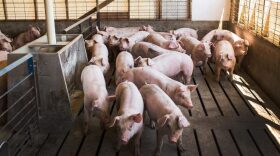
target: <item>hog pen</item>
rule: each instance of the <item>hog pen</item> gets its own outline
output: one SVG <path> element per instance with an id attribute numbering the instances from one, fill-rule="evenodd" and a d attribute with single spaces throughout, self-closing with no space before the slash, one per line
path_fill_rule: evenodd
<path id="1" fill-rule="evenodd" d="M 190 84 L 199 84 L 191 96 L 193 108 L 189 110 L 178 105 L 178 106 L 191 125 L 184 129 L 182 136 L 183 144 L 187 151 L 181 152 L 175 144 L 171 144 L 166 137 L 161 152 L 161 156 L 186 155 L 213 156 L 217 155 L 224 156 L 235 155 L 254 156 L 275 156 L 280 155 L 280 52 L 280 1 L 276 0 L 178 0 L 174 1 L 170 0 L 104 0 L 100 1 L 78 0 L 53 0 L 56 29 L 57 34 L 52 36 L 50 32 L 12 52 L 4 59 L 0 58 L 0 156 L 10 156 L 17 155 L 28 156 L 32 155 L 63 156 L 76 155 L 80 156 L 89 155 L 134 155 L 134 148 L 133 139 L 126 145 L 122 146 L 120 150 L 116 150 L 117 138 L 116 128 L 102 129 L 97 118 L 90 118 L 88 134 L 84 134 L 84 96 L 81 80 L 81 72 L 88 63 L 85 40 L 97 33 L 96 26 L 101 29 L 106 26 L 119 27 L 133 27 L 145 25 L 152 25 L 155 30 L 165 32 L 183 27 L 197 29 L 199 40 L 210 31 L 217 28 L 229 30 L 250 42 L 249 50 L 242 63 L 234 73 L 232 82 L 226 72 L 221 72 L 220 82 L 215 80 L 215 63 L 209 61 L 206 65 L 206 74 L 201 66 L 194 67 L 192 78 Z M 12 36 L 21 31 L 30 24 L 37 25 L 45 32 L 50 28 L 45 28 L 45 15 L 44 0 L 2 0 L 0 4 L 0 30 Z M 141 138 L 140 153 L 145 156 L 153 155 L 157 142 L 156 130 L 147 126 L 148 118 L 143 117 L 145 125 Z M 114 94 L 116 89 L 115 76 L 115 62 L 112 62 L 109 70 L 104 76 L 109 94 Z M 117 113 L 116 100 L 110 104 L 110 114 L 113 118 Z M 18 4 L 24 4 L 25 10 L 17 9 Z M 49 42 L 49 35 L 56 39 L 54 43 Z"/>

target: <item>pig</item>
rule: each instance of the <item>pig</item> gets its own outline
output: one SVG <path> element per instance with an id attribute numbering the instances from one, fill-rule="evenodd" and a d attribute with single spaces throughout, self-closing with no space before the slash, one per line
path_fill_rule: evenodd
<path id="1" fill-rule="evenodd" d="M 121 75 L 125 72 L 126 72 L 134 67 L 134 61 L 132 56 L 129 52 L 125 51 L 123 51 L 119 53 L 116 59 L 116 66 L 115 79 L 117 83 L 120 76 L 121 78 Z"/>
<path id="2" fill-rule="evenodd" d="M 153 58 L 160 55 L 167 53 L 175 53 L 173 52 L 177 53 L 177 51 L 168 50 L 160 47 L 151 43 L 145 42 L 139 42 L 135 44 L 132 48 L 131 54 L 132 54 L 134 58 L 136 58 L 140 56 L 144 58 Z"/>
<path id="3" fill-rule="evenodd" d="M 12 46 L 11 45 L 12 39 L 11 39 L 4 34 L 0 31 L 0 50 L 10 52 L 12 51 Z"/>
<path id="4" fill-rule="evenodd" d="M 120 43 L 120 37 L 119 37 L 116 35 L 109 35 L 108 40 L 108 45 L 111 46 L 117 46 L 118 47 Z"/>
<path id="5" fill-rule="evenodd" d="M 127 37 L 132 35 L 136 33 L 140 30 L 140 27 L 127 27 L 121 28 L 109 27 L 105 27 L 104 30 L 109 33 L 111 34 L 115 34 L 122 37 Z"/>
<path id="6" fill-rule="evenodd" d="M 110 65 L 108 59 L 108 50 L 105 44 L 100 43 L 96 43 L 90 48 L 92 57 L 89 62 L 89 64 L 93 64 L 99 66 L 103 73 L 106 74 L 110 68 Z"/>
<path id="7" fill-rule="evenodd" d="M 120 150 L 121 145 L 126 145 L 133 136 L 135 136 L 135 156 L 140 156 L 140 140 L 144 126 L 143 128 L 143 117 L 144 105 L 142 97 L 137 87 L 131 82 L 126 81 L 119 84 L 116 89 L 116 103 L 117 109 L 118 111 L 117 116 L 114 117 L 108 125 L 108 127 L 113 127 L 113 126 L 117 127 L 118 134 L 118 138 L 119 142 L 117 146 L 117 150 Z"/>
<path id="8" fill-rule="evenodd" d="M 150 33 L 145 31 L 140 31 L 136 33 L 135 34 L 128 37 L 121 37 L 120 40 L 119 47 L 120 51 L 127 51 L 131 52 L 132 48 L 134 45 L 136 43 L 144 40 Z"/>
<path id="9" fill-rule="evenodd" d="M 149 35 L 145 40 L 147 42 L 152 43 L 165 49 L 176 51 L 180 52 L 185 53 L 185 51 L 180 45 L 177 41 L 171 41 L 166 39 L 159 34 L 155 33 L 153 33 Z"/>
<path id="10" fill-rule="evenodd" d="M 190 37 L 188 36 L 198 39 L 198 33 L 197 35 L 198 30 L 196 30 L 189 28 L 180 28 L 176 30 L 170 30 L 170 33 L 176 36 L 177 40 L 178 39 L 181 37 Z"/>
<path id="11" fill-rule="evenodd" d="M 24 32 L 20 33 L 19 35 L 15 37 L 12 43 L 13 49 L 14 50 L 38 38 L 42 35 L 40 33 L 40 29 L 39 27 L 35 27 L 30 25 L 28 29 Z"/>
<path id="12" fill-rule="evenodd" d="M 143 25 L 140 29 L 142 31 L 146 31 L 150 33 L 151 34 L 155 33 L 159 34 L 167 40 L 174 41 L 176 41 L 176 36 L 168 32 L 158 32 L 154 31 L 152 26 L 148 25 L 147 27 Z"/>
<path id="13" fill-rule="evenodd" d="M 110 121 L 109 107 L 111 102 L 115 99 L 115 96 L 108 96 L 108 92 L 107 92 L 105 80 L 103 74 L 101 70 L 98 66 L 94 65 L 87 65 L 83 70 L 81 76 L 81 80 L 83 88 L 84 94 L 84 114 L 85 122 L 84 133 L 87 134 L 88 130 L 88 124 L 90 117 L 95 116 L 100 119 L 100 126 L 104 128 Z"/>
<path id="14" fill-rule="evenodd" d="M 96 26 L 96 34 L 97 34 L 101 35 L 105 45 L 106 44 L 108 43 L 108 40 L 110 33 L 107 33 L 109 32 L 99 30 L 98 26 Z"/>
<path id="15" fill-rule="evenodd" d="M 247 54 L 249 45 L 250 45 L 248 40 L 245 40 L 239 37 L 239 36 L 232 32 L 227 30 L 220 30 L 216 29 L 211 31 L 201 40 L 205 41 L 209 41 L 209 40 L 214 43 L 221 40 L 226 40 L 230 42 L 233 46 L 235 55 L 238 59 L 238 65 L 240 66 L 245 55 Z"/>
<path id="16" fill-rule="evenodd" d="M 164 135 L 168 135 L 168 139 L 170 143 L 176 143 L 178 148 L 180 152 L 184 152 L 186 150 L 182 142 L 182 135 L 183 129 L 189 126 L 190 124 L 189 122 L 178 107 L 175 104 L 172 100 L 161 88 L 154 84 L 145 84 L 147 85 L 143 85 L 140 89 L 141 94 L 143 97 L 145 105 L 145 109 L 146 109 L 151 120 L 155 122 L 156 123 L 157 143 L 155 154 L 157 156 L 161 155 L 160 154 L 163 143 L 163 137 Z"/>
<path id="17" fill-rule="evenodd" d="M 233 76 L 234 66 L 235 68 L 236 59 L 234 54 L 234 50 L 231 43 L 229 41 L 225 40 L 220 40 L 222 41 L 218 41 L 215 45 L 215 50 L 214 48 L 216 61 L 215 67 L 216 73 L 216 80 L 219 81 L 220 79 L 220 73 L 221 69 L 228 71 L 229 71 L 230 75 L 230 80 L 232 80 Z"/>
<path id="18" fill-rule="evenodd" d="M 189 83 L 190 83 L 193 70 L 193 64 L 192 59 L 188 55 L 181 53 L 168 53 L 156 57 L 152 59 L 148 58 L 142 58 L 140 55 L 135 61 L 135 66 L 140 67 L 148 66 L 162 73 L 171 78 L 173 78 L 179 74 L 182 74 L 184 82 Z"/>
<path id="19" fill-rule="evenodd" d="M 159 86 L 165 92 L 166 92 L 176 104 L 181 105 L 186 108 L 191 109 L 193 106 L 191 99 L 191 92 L 193 92 L 197 87 L 197 85 L 183 85 L 183 84 L 168 77 L 158 71 L 153 69 L 150 67 L 135 67 L 137 68 L 133 68 L 122 74 L 122 76 L 117 83 L 118 85 L 120 82 L 129 81 L 135 83 L 138 88 L 141 88 L 144 84 L 148 83 L 149 84 L 155 84 Z"/>
<path id="20" fill-rule="evenodd" d="M 105 44 L 104 40 L 102 36 L 103 35 L 97 34 L 96 34 L 92 36 L 91 40 L 92 40 L 97 43 L 100 43 Z"/>
<path id="21" fill-rule="evenodd" d="M 211 56 L 211 49 L 210 44 L 212 43 L 206 42 L 202 42 L 198 40 L 195 38 L 188 36 L 190 37 L 181 37 L 180 40 L 180 44 L 182 44 L 182 47 L 188 52 L 190 52 L 187 54 L 190 54 L 193 61 L 194 65 L 199 65 L 199 61 L 200 63 L 202 60 L 203 70 L 205 74 L 206 72 L 206 67 L 208 60 Z"/>

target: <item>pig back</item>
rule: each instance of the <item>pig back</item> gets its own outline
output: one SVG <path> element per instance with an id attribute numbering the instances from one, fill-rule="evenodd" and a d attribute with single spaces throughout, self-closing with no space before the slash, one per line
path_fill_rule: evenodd
<path id="1" fill-rule="evenodd" d="M 116 95 L 118 107 L 118 111 L 123 112 L 128 112 L 131 114 L 135 114 L 140 112 L 142 115 L 144 108 L 144 106 L 142 97 L 136 85 L 131 82 L 127 81 L 126 81 L 119 84 L 116 89 Z"/>
<path id="2" fill-rule="evenodd" d="M 196 46 L 201 43 L 200 42 L 200 41 L 194 38 L 189 36 L 190 37 L 181 37 L 179 40 L 183 43 L 184 47 L 184 48 L 187 52 L 191 53 L 191 52 L 194 48 Z"/>
<path id="3" fill-rule="evenodd" d="M 108 50 L 105 44 L 99 43 L 95 43 L 91 48 L 92 57 L 97 56 L 109 57 L 108 56 Z"/>
<path id="4" fill-rule="evenodd" d="M 140 56 L 144 58 L 153 58 L 162 54 L 166 53 L 166 50 L 155 45 L 147 42 L 139 42 L 135 44 L 132 48 L 131 54 L 132 54 L 134 58 L 138 58 L 136 57 Z"/>
<path id="5" fill-rule="evenodd" d="M 140 89 L 141 94 L 144 100 L 145 106 L 149 113 L 149 116 L 153 119 L 157 119 L 163 116 L 172 112 L 175 112 L 180 111 L 179 109 L 169 96 L 159 87 L 155 84 L 147 84 L 143 86 Z"/>

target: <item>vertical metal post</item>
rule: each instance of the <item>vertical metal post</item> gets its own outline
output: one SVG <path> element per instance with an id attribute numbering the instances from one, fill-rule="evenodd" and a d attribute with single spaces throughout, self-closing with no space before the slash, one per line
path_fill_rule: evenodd
<path id="1" fill-rule="evenodd" d="M 100 28 L 100 14 L 99 10 L 100 12 L 99 7 L 99 0 L 96 0 L 96 4 L 97 14 L 96 18 L 97 16 L 97 23 L 96 23 L 99 28 Z"/>
<path id="2" fill-rule="evenodd" d="M 45 0 L 45 7 L 46 21 L 47 29 L 48 43 L 51 44 L 56 44 L 56 39 L 55 26 L 54 17 L 53 4 L 53 0 Z"/>

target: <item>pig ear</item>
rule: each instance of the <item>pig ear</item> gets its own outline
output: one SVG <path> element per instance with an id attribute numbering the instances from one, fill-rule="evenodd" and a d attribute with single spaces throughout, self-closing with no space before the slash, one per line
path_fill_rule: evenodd
<path id="1" fill-rule="evenodd" d="M 198 47 L 200 48 L 198 49 L 204 50 L 205 49 L 205 45 L 202 43 L 200 43 Z"/>
<path id="2" fill-rule="evenodd" d="M 113 117 L 115 118 L 109 122 L 107 126 L 107 127 L 112 128 L 110 127 L 114 127 L 114 125 L 118 123 L 120 119 L 120 117 L 119 116 L 115 116 L 117 117 Z"/>
<path id="3" fill-rule="evenodd" d="M 139 123 L 142 121 L 142 116 L 139 112 L 138 114 L 132 115 L 131 114 L 130 119 L 132 119 L 134 122 Z"/>
<path id="4" fill-rule="evenodd" d="M 250 44 L 248 40 L 244 40 L 244 42 L 245 46 L 249 47 L 250 45 Z"/>
<path id="5" fill-rule="evenodd" d="M 118 40 L 119 39 L 115 34 L 114 37 L 113 35 L 114 39 Z"/>
<path id="6" fill-rule="evenodd" d="M 173 49 L 175 49 L 179 47 L 177 43 L 175 42 L 170 42 L 168 46 L 168 48 Z"/>
<path id="7" fill-rule="evenodd" d="M 150 66 L 151 66 L 155 63 L 154 62 L 152 59 L 148 58 L 147 60 L 147 64 Z"/>
<path id="8" fill-rule="evenodd" d="M 138 64 L 142 58 L 140 55 L 139 57 L 138 57 L 135 59 L 134 60 L 135 65 L 139 65 Z"/>
<path id="9" fill-rule="evenodd" d="M 109 95 L 111 96 L 107 96 L 106 100 L 107 98 L 107 101 L 111 102 L 115 100 L 116 99 L 116 95 Z"/>
<path id="10" fill-rule="evenodd" d="M 226 55 L 229 60 L 232 60 L 234 57 L 234 55 L 232 55 L 226 54 Z"/>
<path id="11" fill-rule="evenodd" d="M 177 41 L 181 47 L 184 47 L 184 45 L 182 41 L 180 40 Z"/>
<path id="12" fill-rule="evenodd" d="M 187 85 L 187 87 L 190 91 L 191 92 L 195 91 L 198 86 L 199 85 Z"/>
<path id="13" fill-rule="evenodd" d="M 179 116 L 177 122 L 178 120 L 178 127 L 181 128 L 185 128 L 189 126 L 190 124 L 187 119 L 183 116 Z"/>
<path id="14" fill-rule="evenodd" d="M 167 123 L 170 118 L 170 116 L 171 115 L 167 114 L 165 115 L 159 119 L 157 121 L 157 128 L 159 128 L 163 127 L 166 123 L 166 121 Z"/>
<path id="15" fill-rule="evenodd" d="M 101 31 L 99 29 L 97 25 L 96 28 L 97 33 Z"/>
<path id="16" fill-rule="evenodd" d="M 102 58 L 100 58 L 100 61 L 103 66 L 106 64 L 104 59 Z"/>

